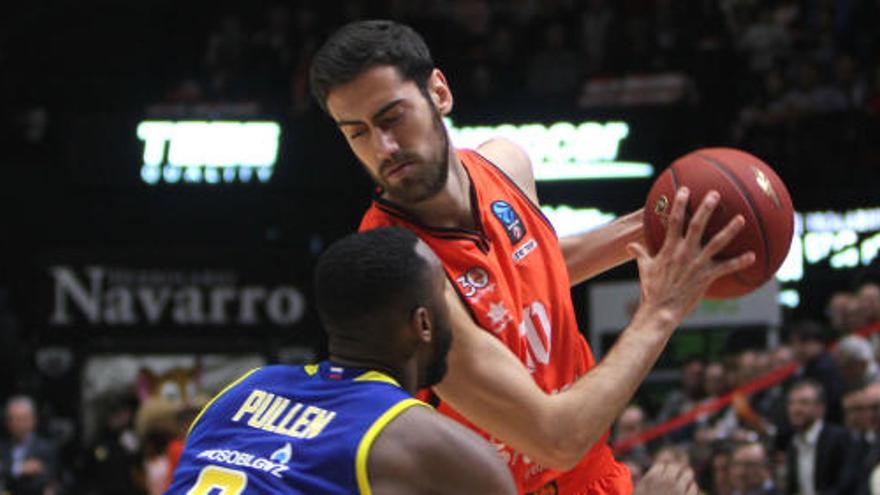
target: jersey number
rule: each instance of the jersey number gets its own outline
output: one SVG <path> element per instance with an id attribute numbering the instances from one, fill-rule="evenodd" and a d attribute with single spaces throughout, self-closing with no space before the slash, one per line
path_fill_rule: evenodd
<path id="1" fill-rule="evenodd" d="M 539 301 L 534 301 L 531 305 L 527 306 L 523 309 L 523 319 L 519 328 L 519 334 L 525 336 L 529 345 L 530 351 L 528 358 L 530 367 L 534 365 L 532 358 L 542 364 L 548 364 L 550 360 L 551 344 L 551 323 L 544 305 Z"/>
<path id="2" fill-rule="evenodd" d="M 245 473 L 240 471 L 225 468 L 217 466 L 207 466 L 200 471 L 197 481 L 186 495 L 240 495 L 244 490 L 247 484 L 247 477 Z M 220 490 L 215 494 L 211 493 L 214 488 Z"/>

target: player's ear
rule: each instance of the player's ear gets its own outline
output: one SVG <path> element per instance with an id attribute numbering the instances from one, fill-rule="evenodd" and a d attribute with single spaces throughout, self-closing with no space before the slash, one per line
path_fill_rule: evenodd
<path id="1" fill-rule="evenodd" d="M 431 343 L 433 335 L 433 326 L 429 310 L 426 307 L 420 306 L 413 311 L 410 326 L 413 331 L 416 338 L 420 343 L 429 344 Z"/>
<path id="2" fill-rule="evenodd" d="M 427 89 L 433 104 L 441 115 L 447 115 L 452 111 L 454 101 L 451 91 L 444 75 L 439 69 L 435 68 L 432 72 L 428 79 Z"/>

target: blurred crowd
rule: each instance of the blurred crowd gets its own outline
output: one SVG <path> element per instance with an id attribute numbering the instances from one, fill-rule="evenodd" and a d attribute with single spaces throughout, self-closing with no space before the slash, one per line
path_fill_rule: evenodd
<path id="1" fill-rule="evenodd" d="M 623 412 L 614 427 L 612 441 L 636 478 L 654 463 L 671 458 L 690 462 L 707 494 L 880 494 L 880 329 L 880 281 L 865 277 L 853 290 L 835 291 L 827 304 L 827 322 L 800 320 L 787 325 L 785 343 L 773 348 L 746 349 L 712 362 L 696 356 L 683 363 L 679 387 L 665 393 L 663 403 L 653 411 L 635 402 Z M 698 407 L 709 408 L 676 430 L 632 446 L 623 439 L 648 438 L 646 432 Z M 795 371 L 782 381 L 747 394 L 741 388 L 793 364 Z M 710 407 L 724 396 L 732 399 L 725 408 Z"/>
<path id="2" fill-rule="evenodd" d="M 127 14 L 138 18 L 111 18 L 112 32 L 76 32 L 70 42 L 52 38 L 53 32 L 33 39 L 32 54 L 12 51 L 16 38 L 0 36 L 0 128 L 5 129 L 0 142 L 39 143 L 72 111 L 117 111 L 130 105 L 133 115 L 150 105 L 180 109 L 200 105 L 254 105 L 258 113 L 297 118 L 317 114 L 308 92 L 307 75 L 312 54 L 333 29 L 350 20 L 375 17 L 392 18 L 408 23 L 426 37 L 457 98 L 456 113 L 479 117 L 517 107 L 531 119 L 543 108 L 600 110 L 665 106 L 689 109 L 690 126 L 701 141 L 742 146 L 779 167 L 821 168 L 823 164 L 845 162 L 856 174 L 880 160 L 880 145 L 865 136 L 880 129 L 880 30 L 880 7 L 875 0 L 510 0 L 335 0 L 329 1 L 228 3 L 206 6 L 198 4 Z M 115 48 L 103 57 L 98 50 L 127 26 L 147 40 L 136 40 L 130 58 Z M 75 59 L 61 81 L 52 81 L 46 64 L 58 65 Z M 77 39 L 94 35 L 89 43 Z M 102 104 L 95 94 L 108 98 Z"/>
<path id="3" fill-rule="evenodd" d="M 875 27 L 880 19 L 880 8 L 873 0 L 705 0 L 549 1 L 527 0 L 504 1 L 474 0 L 369 2 L 362 0 L 335 2 L 303 2 L 271 5 L 262 12 L 231 12 L 220 16 L 201 41 L 204 51 L 191 74 L 166 94 L 171 100 L 264 98 L 271 93 L 293 111 L 301 111 L 310 105 L 305 81 L 310 57 L 330 31 L 347 21 L 368 17 L 389 17 L 408 23 L 428 39 L 438 65 L 446 71 L 458 97 L 477 103 L 502 99 L 554 98 L 573 104 L 588 80 L 647 73 L 682 72 L 695 80 L 700 97 L 740 109 L 739 133 L 752 124 L 774 123 L 810 114 L 854 110 L 876 113 L 880 108 L 880 38 Z"/>
<path id="4" fill-rule="evenodd" d="M 83 411 L 77 437 L 66 435 L 52 427 L 51 410 L 29 395 L 14 395 L 7 400 L 4 413 L 5 431 L 0 440 L 0 494 L 19 495 L 161 495 L 167 488 L 182 451 L 186 432 L 198 412 L 208 401 L 208 394 L 198 389 L 198 369 L 175 367 L 157 375 L 143 368 L 129 388 L 106 390 L 88 403 L 90 411 Z"/>

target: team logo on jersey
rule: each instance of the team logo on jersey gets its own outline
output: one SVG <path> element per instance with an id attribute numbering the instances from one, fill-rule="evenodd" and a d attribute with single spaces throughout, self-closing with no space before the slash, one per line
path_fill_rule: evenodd
<path id="1" fill-rule="evenodd" d="M 490 306 L 486 316 L 491 320 L 492 329 L 496 334 L 501 332 L 507 324 L 513 321 L 512 316 L 505 306 L 502 300 L 496 303 L 490 302 Z"/>
<path id="2" fill-rule="evenodd" d="M 465 272 L 464 274 L 459 276 L 456 280 L 463 292 L 464 296 L 469 298 L 474 296 L 481 290 L 489 286 L 490 277 L 487 271 L 480 267 L 472 267 Z"/>
<path id="3" fill-rule="evenodd" d="M 515 244 L 521 240 L 527 232 L 524 224 L 519 216 L 510 204 L 504 201 L 499 200 L 492 203 L 491 208 L 493 213 L 503 225 L 512 244 Z"/>
<path id="4" fill-rule="evenodd" d="M 292 456 L 292 448 L 290 443 L 286 443 L 285 446 L 280 448 L 271 454 L 270 460 L 276 463 L 283 464 L 287 464 Z"/>

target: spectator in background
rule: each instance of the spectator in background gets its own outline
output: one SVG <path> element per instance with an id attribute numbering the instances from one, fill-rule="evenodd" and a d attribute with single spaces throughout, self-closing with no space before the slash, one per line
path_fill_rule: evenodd
<path id="1" fill-rule="evenodd" d="M 805 379 L 797 382 L 789 389 L 787 400 L 788 420 L 794 430 L 794 435 L 787 448 L 787 494 L 813 495 L 837 489 L 842 485 L 851 444 L 850 434 L 845 428 L 823 420 L 825 413 L 825 399 L 821 384 L 812 380 Z"/>
<path id="2" fill-rule="evenodd" d="M 134 480 L 140 465 L 140 445 L 133 429 L 133 420 L 136 407 L 136 400 L 133 396 L 129 399 L 120 397 L 107 401 L 105 417 L 95 440 L 86 450 L 80 482 L 85 495 L 135 495 L 145 493 Z"/>
<path id="3" fill-rule="evenodd" d="M 825 399 L 825 419 L 838 424 L 842 422 L 842 413 L 840 402 L 844 388 L 844 379 L 834 360 L 826 350 L 825 333 L 824 328 L 815 321 L 805 320 L 794 323 L 789 329 L 791 345 L 796 359 L 801 367 L 796 378 L 809 378 L 821 384 Z"/>
<path id="4" fill-rule="evenodd" d="M 584 70 L 589 77 L 601 73 L 606 66 L 606 58 L 609 52 L 608 45 L 617 22 L 615 12 L 607 0 L 590 0 L 587 4 L 580 16 L 580 41 L 579 46 Z"/>
<path id="5" fill-rule="evenodd" d="M 653 457 L 653 464 L 672 464 L 691 465 L 689 453 L 681 447 L 673 445 L 667 445 L 658 450 Z"/>
<path id="6" fill-rule="evenodd" d="M 729 390 L 725 369 L 722 363 L 715 361 L 706 365 L 703 380 L 705 393 L 705 397 L 702 403 L 708 403 L 718 398 Z M 708 432 L 709 436 L 714 439 L 715 433 L 712 428 L 715 421 L 723 412 L 717 412 L 713 414 L 703 414 L 697 418 L 698 427 L 694 437 L 700 435 L 700 428 L 705 428 Z"/>
<path id="7" fill-rule="evenodd" d="M 8 438 L 0 444 L 0 464 L 7 491 L 15 495 L 45 495 L 53 492 L 57 481 L 58 464 L 57 453 L 57 446 L 50 440 L 42 437 L 36 433 L 37 421 L 36 405 L 30 397 L 19 395 L 9 399 L 6 406 L 6 425 Z"/>
<path id="8" fill-rule="evenodd" d="M 538 97 L 552 99 L 561 98 L 561 101 L 571 101 L 574 97 L 580 77 L 579 70 L 580 65 L 577 54 L 567 46 L 568 31 L 563 23 L 553 23 L 544 28 L 542 35 L 543 49 L 535 53 L 529 63 L 528 78 L 527 82 L 530 93 Z"/>
<path id="9" fill-rule="evenodd" d="M 716 438 L 723 439 L 742 440 L 753 439 L 755 433 L 765 436 L 771 432 L 771 426 L 758 412 L 753 403 L 758 397 L 755 393 L 747 396 L 735 390 L 732 403 L 724 411 L 715 425 Z M 744 350 L 731 361 L 731 387 L 736 388 L 745 386 L 757 378 L 762 370 L 760 366 L 761 360 L 760 353 L 754 350 Z"/>
<path id="10" fill-rule="evenodd" d="M 846 421 L 845 426 L 849 429 L 852 439 L 850 454 L 843 477 L 844 481 L 837 493 L 864 493 L 858 490 L 860 485 L 867 491 L 868 476 L 872 468 L 877 462 L 874 458 L 877 447 L 877 428 L 880 409 L 880 384 L 872 384 L 861 388 L 848 391 L 843 400 Z"/>
<path id="11" fill-rule="evenodd" d="M 614 434 L 612 439 L 616 442 L 635 436 L 643 432 L 646 427 L 646 416 L 644 411 L 639 405 L 631 404 L 622 412 L 613 429 Z M 641 443 L 634 446 L 623 454 L 618 456 L 623 462 L 635 464 L 639 466 L 644 470 L 651 465 L 651 457 L 645 444 Z"/>
<path id="12" fill-rule="evenodd" d="M 861 108 L 865 101 L 868 89 L 867 82 L 858 69 L 858 63 L 852 55 L 847 54 L 843 54 L 836 57 L 834 69 L 834 88 L 846 97 L 846 110 L 855 110 Z"/>
<path id="13" fill-rule="evenodd" d="M 243 67 L 247 57 L 248 40 L 239 18 L 229 14 L 222 19 L 217 27 L 209 36 L 204 61 L 206 67 L 209 72 L 208 88 L 213 99 L 234 99 L 240 96 L 239 87 Z"/>
<path id="14" fill-rule="evenodd" d="M 880 323 L 880 283 L 874 280 L 870 280 L 862 283 L 859 287 L 856 296 L 857 302 L 864 320 L 864 325 L 870 325 Z"/>
<path id="15" fill-rule="evenodd" d="M 779 383 L 769 388 L 757 391 L 750 401 L 758 415 L 766 421 L 764 426 L 768 433 L 775 434 L 778 430 L 779 425 L 784 421 L 786 416 L 784 383 Z M 772 352 L 763 351 L 758 353 L 756 364 L 757 376 L 763 376 L 789 364 L 794 359 L 791 349 L 786 346 L 781 346 Z"/>
<path id="16" fill-rule="evenodd" d="M 823 81 L 820 69 L 816 64 L 806 62 L 801 64 L 798 70 L 797 86 L 788 92 L 785 100 L 796 116 L 807 116 L 813 114 L 818 114 L 841 111 L 847 107 L 847 97 L 837 88 Z"/>
<path id="17" fill-rule="evenodd" d="M 757 442 L 744 442 L 736 445 L 732 452 L 729 469 L 730 483 L 733 495 L 775 495 L 779 493 L 774 484 L 769 460 L 764 446 Z"/>
<path id="18" fill-rule="evenodd" d="M 856 330 L 858 314 L 858 301 L 854 294 L 848 291 L 840 290 L 833 293 L 829 300 L 827 311 L 829 322 L 836 335 L 841 336 L 847 335 Z"/>
<path id="19" fill-rule="evenodd" d="M 715 361 L 717 362 L 712 362 L 707 365 L 704 372 L 704 387 L 708 399 L 716 398 L 724 394 L 728 389 L 728 384 L 726 380 L 725 368 L 722 363 Z"/>
<path id="20" fill-rule="evenodd" d="M 788 32 L 773 20 L 771 11 L 762 8 L 759 12 L 752 13 L 753 18 L 738 41 L 739 48 L 747 55 L 750 69 L 758 74 L 770 70 L 774 64 L 787 50 L 791 42 Z"/>
<path id="21" fill-rule="evenodd" d="M 873 383 L 847 392 L 843 398 L 843 405 L 845 416 L 844 425 L 849 428 L 855 438 L 862 440 L 869 445 L 876 442 L 876 434 L 875 429 L 880 422 L 880 383 Z"/>
<path id="22" fill-rule="evenodd" d="M 857 495 L 880 494 L 880 441 L 877 440 L 880 438 L 880 385 L 875 384 L 868 387 L 866 397 L 863 394 L 864 402 L 862 405 L 868 406 L 872 413 L 870 418 L 865 418 L 866 421 L 873 420 L 873 436 L 874 440 L 869 450 L 860 460 L 857 465 L 857 473 L 856 488 L 855 492 Z"/>
<path id="23" fill-rule="evenodd" d="M 866 338 L 856 335 L 848 335 L 839 341 L 833 352 L 833 356 L 845 380 L 845 389 L 858 389 L 866 385 L 880 381 L 880 370 L 875 359 L 874 351 L 870 343 Z"/>
<path id="24" fill-rule="evenodd" d="M 704 397 L 703 379 L 705 364 L 701 358 L 693 357 L 686 360 L 682 368 L 681 387 L 668 392 L 657 416 L 657 422 L 663 423 L 693 408 Z M 686 440 L 693 436 L 693 424 L 671 432 L 668 436 L 669 440 L 676 442 Z"/>
<path id="25" fill-rule="evenodd" d="M 712 455 L 708 466 L 702 479 L 706 481 L 699 485 L 708 488 L 708 493 L 715 495 L 731 495 L 733 491 L 730 474 L 731 453 L 725 442 L 717 445 L 715 450 Z"/>
<path id="26" fill-rule="evenodd" d="M 794 352 L 790 346 L 783 344 L 781 344 L 771 352 L 771 366 L 773 370 L 789 364 L 795 360 Z"/>

